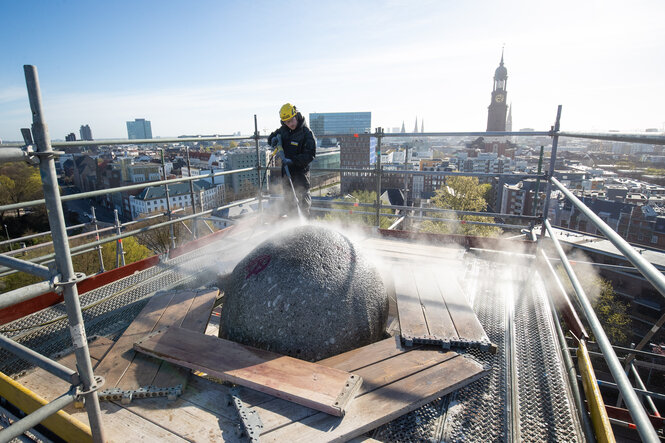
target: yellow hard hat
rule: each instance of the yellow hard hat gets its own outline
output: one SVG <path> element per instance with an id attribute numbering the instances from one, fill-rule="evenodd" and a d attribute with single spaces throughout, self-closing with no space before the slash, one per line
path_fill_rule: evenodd
<path id="1" fill-rule="evenodd" d="M 295 106 L 289 103 L 286 103 L 281 107 L 280 112 L 280 117 L 281 121 L 287 121 L 294 117 L 296 114 L 297 110 Z"/>

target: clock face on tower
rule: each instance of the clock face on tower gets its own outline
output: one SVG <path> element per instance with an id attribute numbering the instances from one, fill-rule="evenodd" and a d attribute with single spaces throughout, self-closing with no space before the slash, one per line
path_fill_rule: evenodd
<path id="1" fill-rule="evenodd" d="M 497 94 L 495 97 L 495 101 L 498 103 L 502 103 L 504 100 L 504 95 L 502 94 Z"/>

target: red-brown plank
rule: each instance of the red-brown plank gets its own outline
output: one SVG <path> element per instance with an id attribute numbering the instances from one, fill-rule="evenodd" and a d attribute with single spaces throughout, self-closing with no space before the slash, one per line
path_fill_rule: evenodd
<path id="1" fill-rule="evenodd" d="M 360 378 L 347 372 L 258 349 L 215 337 L 196 333 L 180 328 L 172 327 L 135 344 L 135 348 L 140 351 L 171 362 L 193 369 L 257 390 L 335 415 L 342 415 L 346 404 L 360 386 Z"/>
<path id="2" fill-rule="evenodd" d="M 422 371 L 412 376 L 404 378 L 363 395 L 358 396 L 350 405 L 344 418 L 333 417 L 318 413 L 302 420 L 261 435 L 261 442 L 304 442 L 345 441 L 364 433 L 411 411 L 441 396 L 465 386 L 483 375 L 485 371 L 481 365 L 476 362 L 461 356 L 457 356 Z"/>

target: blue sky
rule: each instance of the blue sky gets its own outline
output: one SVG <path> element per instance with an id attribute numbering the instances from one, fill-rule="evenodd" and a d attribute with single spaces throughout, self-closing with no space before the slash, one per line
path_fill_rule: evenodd
<path id="1" fill-rule="evenodd" d="M 508 101 L 513 104 L 514 129 L 529 127 L 545 131 L 553 122 L 557 104 L 563 104 L 562 129 L 604 131 L 611 129 L 633 131 L 665 126 L 665 26 L 665 4 L 662 0 L 622 2 L 612 0 L 570 1 L 310 1 L 288 2 L 248 1 L 135 1 L 0 0 L 0 140 L 19 140 L 21 127 L 28 127 L 31 121 L 22 65 L 35 64 L 39 71 L 46 119 L 53 139 L 59 139 L 89 123 L 96 138 L 126 138 L 125 121 L 137 118 L 151 119 L 154 136 L 243 132 L 252 133 L 255 113 L 261 130 L 273 130 L 278 124 L 277 111 L 284 102 L 293 102 L 306 116 L 310 112 L 372 111 L 372 126 L 413 128 L 415 118 L 424 119 L 426 131 L 485 130 L 493 74 L 505 43 L 505 64 L 508 70 Z"/>

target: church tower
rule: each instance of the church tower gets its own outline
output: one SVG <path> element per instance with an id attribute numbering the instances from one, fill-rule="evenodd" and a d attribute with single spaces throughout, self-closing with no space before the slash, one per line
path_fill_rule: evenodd
<path id="1" fill-rule="evenodd" d="M 500 64 L 500 65 L 495 71 L 493 89 L 491 96 L 491 102 L 488 108 L 488 116 L 487 131 L 506 131 L 507 105 L 506 101 L 507 95 L 506 89 L 507 77 L 507 70 L 504 66 L 503 53 L 503 49 Z"/>

